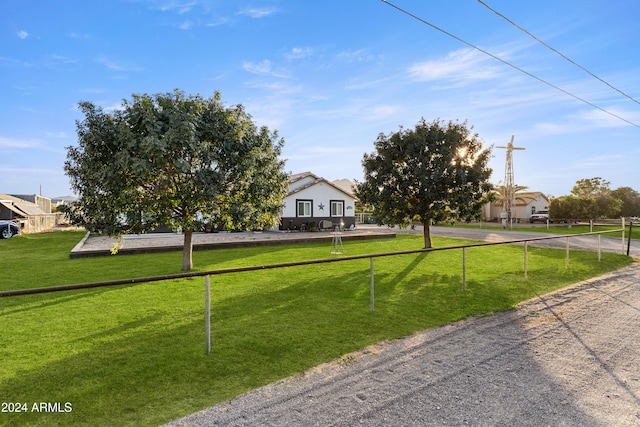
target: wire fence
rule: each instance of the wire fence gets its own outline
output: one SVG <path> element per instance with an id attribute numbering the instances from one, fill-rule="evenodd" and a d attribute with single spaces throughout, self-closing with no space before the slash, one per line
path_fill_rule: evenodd
<path id="1" fill-rule="evenodd" d="M 628 256 L 632 223 L 629 229 L 629 239 L 625 243 L 625 228 L 604 231 L 574 234 L 547 236 L 496 242 L 483 242 L 452 246 L 369 254 L 348 256 L 302 261 L 230 268 L 212 270 L 196 272 L 189 272 L 167 275 L 135 278 L 96 282 L 14 290 L 0 292 L 0 298 L 68 291 L 146 283 L 197 277 L 205 277 L 205 311 L 206 351 L 208 355 L 211 350 L 211 307 L 210 286 L 211 276 L 215 276 L 236 273 L 296 267 L 320 264 L 347 262 L 357 260 L 370 259 L 370 281 L 369 285 L 370 299 L 370 311 L 374 313 L 375 303 L 375 271 L 374 260 L 378 258 L 443 251 L 461 251 L 462 287 L 466 293 L 467 281 L 467 264 L 466 259 L 467 249 L 472 248 L 500 245 L 523 245 L 523 261 L 524 277 L 528 279 L 528 248 L 531 243 L 556 239 L 565 239 L 565 267 L 569 268 L 570 252 L 570 239 L 585 236 L 596 236 L 597 243 L 596 250 L 598 263 L 601 259 L 601 236 L 605 234 L 622 233 L 621 253 L 625 254 L 625 246 Z"/>

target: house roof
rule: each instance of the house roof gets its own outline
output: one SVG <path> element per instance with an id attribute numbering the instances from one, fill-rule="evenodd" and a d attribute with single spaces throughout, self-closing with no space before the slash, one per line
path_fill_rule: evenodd
<path id="1" fill-rule="evenodd" d="M 344 191 L 348 193 L 353 194 L 354 190 L 353 191 L 354 186 L 353 182 L 348 179 L 340 179 L 338 180 L 333 181 L 334 185 L 340 188 Z"/>
<path id="2" fill-rule="evenodd" d="M 524 206 L 531 202 L 539 197 L 541 197 L 548 202 L 548 199 L 544 193 L 538 191 L 536 192 L 518 192 L 516 195 L 516 206 Z M 502 201 L 495 200 L 493 205 L 502 205 Z"/>
<path id="3" fill-rule="evenodd" d="M 27 217 L 31 215 L 41 215 L 46 213 L 36 204 L 23 199 L 5 194 L 0 194 L 0 204 L 10 210 L 16 214 L 21 217 Z"/>
<path id="4" fill-rule="evenodd" d="M 304 185 L 297 187 L 289 192 L 287 196 L 295 194 L 303 190 L 318 184 L 320 183 L 324 183 L 343 193 L 351 198 L 355 198 L 351 191 L 347 191 L 347 190 L 329 181 L 310 172 L 304 172 L 290 175 L 288 182 L 290 187 L 293 184 L 303 179 L 307 178 L 311 178 L 311 181 Z"/>

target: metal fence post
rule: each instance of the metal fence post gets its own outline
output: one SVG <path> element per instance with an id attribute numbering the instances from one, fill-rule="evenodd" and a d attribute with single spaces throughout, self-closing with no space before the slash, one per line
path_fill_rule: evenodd
<path id="1" fill-rule="evenodd" d="M 566 237 L 566 251 L 565 268 L 568 269 L 569 267 L 569 237 Z"/>
<path id="2" fill-rule="evenodd" d="M 601 262 L 601 235 L 599 234 L 597 235 L 598 241 L 597 254 L 598 258 L 598 262 Z"/>
<path id="3" fill-rule="evenodd" d="M 629 223 L 629 233 L 627 242 L 627 246 L 626 255 L 629 256 L 630 254 L 630 248 L 632 233 L 633 223 L 631 220 Z"/>
<path id="4" fill-rule="evenodd" d="M 625 218 L 623 217 L 621 217 L 621 221 L 622 227 L 621 226 L 622 232 L 622 254 L 626 253 L 625 252 Z"/>
<path id="5" fill-rule="evenodd" d="M 211 350 L 211 331 L 210 318 L 211 314 L 210 299 L 210 275 L 205 275 L 205 318 L 206 340 L 206 355 L 210 354 Z"/>
<path id="6" fill-rule="evenodd" d="M 528 279 L 528 243 L 526 240 L 524 243 L 524 278 L 525 280 Z"/>
<path id="7" fill-rule="evenodd" d="M 463 290 L 466 294 L 466 247 L 463 247 L 462 256 L 462 272 L 463 286 Z"/>
<path id="8" fill-rule="evenodd" d="M 372 314 L 374 311 L 374 258 L 370 256 L 370 308 Z"/>

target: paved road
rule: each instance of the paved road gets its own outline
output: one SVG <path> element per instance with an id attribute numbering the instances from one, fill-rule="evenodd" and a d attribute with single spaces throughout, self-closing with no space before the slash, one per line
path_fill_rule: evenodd
<path id="1" fill-rule="evenodd" d="M 523 303 L 515 310 L 481 318 L 472 318 L 439 328 L 427 330 L 400 340 L 380 343 L 332 362 L 175 421 L 169 426 L 388 426 L 459 426 L 640 426 L 640 265 L 636 263 L 623 269 Z M 464 237 L 479 239 L 482 231 L 487 239 L 504 238 L 502 232 L 474 230 L 471 237 L 467 229 Z M 434 234 L 452 235 L 456 229 L 435 227 Z M 622 242 L 618 239 L 611 242 L 611 248 L 621 252 Z"/>
<path id="2" fill-rule="evenodd" d="M 435 236 L 464 238 L 494 242 L 535 238 L 557 236 L 558 234 L 535 232 L 528 232 L 508 230 L 496 230 L 456 227 L 445 227 L 431 226 L 431 233 Z M 627 245 L 627 240 L 622 241 L 622 233 L 606 233 L 600 238 L 601 250 L 607 252 L 626 253 Z M 594 235 L 592 236 L 576 236 L 570 237 L 569 241 L 571 249 L 591 250 L 596 252 L 598 245 L 598 237 Z M 531 244 L 535 246 L 565 248 L 566 243 L 564 238 L 542 240 Z M 640 241 L 632 240 L 630 250 L 630 256 L 640 256 Z M 422 234 L 423 231 L 421 226 L 416 226 L 415 230 L 408 229 L 402 230 L 394 227 L 393 232 L 417 233 Z M 376 226 L 366 225 L 365 227 L 378 227 Z"/>

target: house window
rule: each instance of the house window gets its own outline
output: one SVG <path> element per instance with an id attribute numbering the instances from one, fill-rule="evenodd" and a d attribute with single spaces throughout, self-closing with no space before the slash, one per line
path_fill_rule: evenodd
<path id="1" fill-rule="evenodd" d="M 296 214 L 297 212 L 297 217 L 311 217 L 312 215 L 312 201 L 310 200 L 297 200 L 297 207 Z"/>
<path id="2" fill-rule="evenodd" d="M 531 214 L 535 214 L 536 212 L 536 208 L 537 207 L 533 206 L 531 208 Z"/>
<path id="3" fill-rule="evenodd" d="M 344 214 L 344 201 L 339 201 L 333 200 L 329 203 L 331 203 L 331 217 L 342 217 Z"/>

